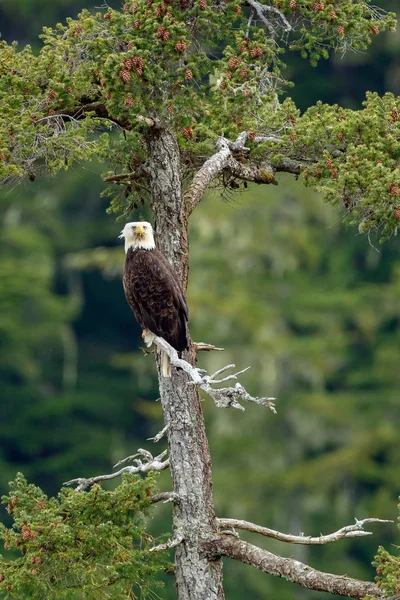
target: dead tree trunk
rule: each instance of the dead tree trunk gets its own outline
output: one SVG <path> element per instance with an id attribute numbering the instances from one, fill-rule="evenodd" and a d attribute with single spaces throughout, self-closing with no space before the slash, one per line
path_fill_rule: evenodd
<path id="1" fill-rule="evenodd" d="M 222 584 L 222 563 L 220 558 L 212 559 L 201 550 L 203 543 L 211 537 L 216 528 L 216 522 L 212 494 L 211 462 L 199 392 L 196 386 L 188 384 L 190 377 L 183 371 L 174 368 L 171 379 L 162 377 L 158 360 L 158 373 L 161 401 L 165 423 L 168 427 L 168 440 L 173 489 L 178 499 L 174 506 L 173 527 L 174 538 L 183 540 L 177 547 L 175 556 L 177 593 L 179 600 L 223 600 L 224 594 Z M 152 211 L 158 246 L 178 272 L 186 290 L 188 274 L 188 244 L 187 219 L 182 190 L 179 149 L 174 135 L 162 128 L 155 126 L 148 129 L 147 139 L 148 161 L 147 168 L 150 176 L 152 193 Z M 193 363 L 195 350 L 191 349 L 185 358 Z"/>

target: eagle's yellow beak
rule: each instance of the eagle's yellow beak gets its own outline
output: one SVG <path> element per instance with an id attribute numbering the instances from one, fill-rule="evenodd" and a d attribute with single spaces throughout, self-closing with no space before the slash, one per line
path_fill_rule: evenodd
<path id="1" fill-rule="evenodd" d="M 141 237 L 143 236 L 144 232 L 143 226 L 142 225 L 138 225 L 136 229 L 137 230 L 137 234 Z"/>

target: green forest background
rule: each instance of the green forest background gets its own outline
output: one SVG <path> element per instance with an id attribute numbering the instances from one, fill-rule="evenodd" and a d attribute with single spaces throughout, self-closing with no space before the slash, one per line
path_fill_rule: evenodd
<path id="1" fill-rule="evenodd" d="M 340 224 L 341 215 L 324 204 L 321 198 L 285 174 L 277 187 L 250 187 L 245 193 L 210 193 L 193 214 L 190 233 L 191 261 L 188 297 L 192 338 L 225 347 L 225 353 L 200 355 L 198 364 L 211 372 L 232 361 L 239 367 L 253 366 L 242 380 L 251 394 L 277 396 L 278 415 L 249 405 L 245 412 L 217 410 L 207 398 L 204 404 L 213 463 L 216 508 L 219 516 L 241 518 L 290 533 L 326 534 L 367 515 L 396 520 L 399 491 L 400 437 L 400 261 L 399 244 L 396 238 L 383 246 Z M 101 197 L 103 164 L 79 165 L 54 179 L 42 179 L 2 189 L 0 199 L 0 493 L 19 470 L 51 495 L 68 479 L 110 472 L 114 463 L 143 446 L 155 451 L 163 449 L 164 440 L 154 450 L 146 439 L 162 428 L 154 358 L 142 356 L 140 331 L 125 300 L 120 280 L 125 253 L 117 237 L 123 224 L 106 213 L 107 201 Z M 291 93 L 302 110 L 318 100 L 359 108 L 367 90 L 400 94 L 400 34 L 379 37 L 368 53 L 337 56 L 314 69 L 295 55 L 286 56 L 288 77 L 297 83 Z M 399 542 L 395 525 L 377 526 L 373 537 L 338 542 L 328 547 L 295 547 L 258 539 L 266 548 L 304 560 L 317 568 L 367 579 L 375 577 L 370 563 L 379 543 L 389 548 Z M 85 0 L 1 0 L 0 27 L 3 39 L 38 46 L 41 27 L 76 15 Z M 227 560 L 225 575 L 227 600 L 276 598 L 313 600 L 320 596 Z M 170 531 L 170 506 L 159 506 L 150 528 L 156 534 Z M 166 576 L 165 600 L 175 598 L 173 582 Z M 379 4 L 390 11 L 397 9 L 397 1 L 380 0 Z M 162 489 L 170 489 L 168 472 L 159 479 Z M 133 219 L 150 216 L 145 208 L 131 214 Z M 92 10 L 99 4 L 88 0 L 85 6 Z M 108 2 L 116 9 L 120 2 Z"/>

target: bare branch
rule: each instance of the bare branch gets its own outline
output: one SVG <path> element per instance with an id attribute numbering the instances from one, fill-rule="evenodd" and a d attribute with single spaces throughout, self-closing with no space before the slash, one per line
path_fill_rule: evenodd
<path id="1" fill-rule="evenodd" d="M 120 476 L 124 473 L 129 473 L 133 474 L 138 473 L 146 473 L 152 470 L 162 471 L 169 467 L 169 459 L 163 460 L 167 452 L 165 451 L 156 457 L 153 457 L 149 452 L 142 449 L 139 449 L 138 453 L 134 456 L 142 456 L 145 460 L 145 462 L 135 457 L 135 466 L 127 466 L 122 468 L 114 473 L 104 475 L 100 475 L 89 478 L 77 478 L 64 483 L 64 485 L 73 485 L 77 484 L 76 491 L 80 492 L 85 490 L 97 483 L 114 479 Z"/>
<path id="2" fill-rule="evenodd" d="M 168 424 L 155 436 L 151 438 L 147 438 L 148 441 L 152 441 L 155 443 L 159 442 L 163 437 L 170 427 L 170 424 Z"/>
<path id="3" fill-rule="evenodd" d="M 231 536 L 220 535 L 216 538 L 204 543 L 204 548 L 211 557 L 225 556 L 250 565 L 264 572 L 275 576 L 282 577 L 305 588 L 320 591 L 328 592 L 335 595 L 361 599 L 368 595 L 378 599 L 384 598 L 384 592 L 374 583 L 362 581 L 345 576 L 340 576 L 319 571 L 292 558 L 285 558 Z"/>
<path id="4" fill-rule="evenodd" d="M 224 348 L 217 347 L 211 344 L 210 344 L 203 342 L 196 342 L 198 343 L 193 343 L 194 348 L 196 352 L 196 353 L 202 351 L 224 351 Z"/>
<path id="5" fill-rule="evenodd" d="M 247 0 L 247 2 L 257 13 L 260 17 L 260 18 L 264 23 L 263 17 L 260 16 L 265 12 L 270 12 L 275 14 L 282 21 L 283 25 L 285 31 L 290 32 L 292 29 L 292 27 L 282 12 L 276 7 L 262 4 L 256 0 Z"/>
<path id="6" fill-rule="evenodd" d="M 155 546 L 149 549 L 150 552 L 156 552 L 164 550 L 173 548 L 180 544 L 184 539 L 184 537 L 182 533 L 175 533 L 173 537 L 165 543 Z"/>
<path id="7" fill-rule="evenodd" d="M 227 370 L 236 366 L 234 365 L 229 365 L 219 370 L 215 373 L 209 376 L 203 371 L 191 365 L 186 361 L 180 358 L 176 350 L 162 338 L 155 335 L 153 341 L 157 347 L 167 354 L 170 359 L 172 365 L 181 369 L 187 373 L 191 379 L 191 383 L 197 385 L 207 393 L 214 401 L 217 407 L 222 408 L 232 407 L 237 409 L 244 410 L 239 401 L 243 401 L 250 402 L 265 406 L 276 413 L 274 401 L 276 399 L 272 397 L 252 397 L 238 381 L 233 388 L 213 388 L 212 385 L 228 380 L 237 379 L 237 376 L 247 370 L 249 367 L 236 373 L 229 375 L 222 379 L 215 379 L 218 375 Z"/>
<path id="8" fill-rule="evenodd" d="M 194 176 L 191 184 L 185 195 L 185 200 L 188 214 L 189 216 L 200 201 L 205 191 L 212 181 L 216 177 L 224 170 L 231 152 L 227 140 L 221 137 L 216 144 L 217 152 L 207 160 Z"/>
<path id="9" fill-rule="evenodd" d="M 154 504 L 160 502 L 167 503 L 172 502 L 178 504 L 179 502 L 179 497 L 176 493 L 172 492 L 161 492 L 151 497 L 151 503 Z"/>
<path id="10" fill-rule="evenodd" d="M 355 524 L 344 527 L 333 533 L 316 537 L 300 535 L 295 535 L 287 534 L 254 524 L 248 521 L 226 518 L 221 518 L 217 520 L 219 527 L 224 527 L 244 530 L 255 533 L 281 541 L 294 544 L 311 545 L 320 545 L 332 543 L 342 539 L 372 535 L 372 532 L 363 530 L 363 525 L 371 523 L 392 523 L 393 521 L 384 520 L 376 518 L 367 518 L 360 521 L 356 519 Z"/>

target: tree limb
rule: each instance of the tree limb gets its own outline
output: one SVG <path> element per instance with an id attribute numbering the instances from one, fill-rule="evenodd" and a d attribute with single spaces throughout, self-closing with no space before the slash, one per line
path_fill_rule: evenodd
<path id="1" fill-rule="evenodd" d="M 211 556 L 216 557 L 223 556 L 238 560 L 266 573 L 283 578 L 311 590 L 328 592 L 335 595 L 361 599 L 368 595 L 378 599 L 384 598 L 384 592 L 374 583 L 362 581 L 345 576 L 336 575 L 319 571 L 292 558 L 285 558 L 233 537 L 221 535 L 203 544 L 205 551 Z"/>
<path id="2" fill-rule="evenodd" d="M 231 152 L 228 142 L 225 138 L 220 137 L 216 143 L 217 152 L 206 161 L 194 176 L 190 186 L 185 195 L 185 200 L 188 217 L 200 201 L 205 191 L 210 184 L 224 169 Z"/>
<path id="3" fill-rule="evenodd" d="M 89 478 L 77 478 L 66 482 L 62 485 L 73 485 L 77 484 L 76 491 L 80 492 L 85 490 L 97 483 L 114 479 L 120 476 L 124 473 L 129 473 L 133 474 L 138 473 L 146 473 L 152 470 L 162 471 L 169 467 L 169 459 L 164 459 L 167 452 L 166 450 L 154 458 L 147 450 L 139 449 L 137 454 L 122 461 L 119 464 L 125 461 L 133 458 L 136 464 L 133 466 L 127 466 L 120 469 L 120 470 L 110 474 L 96 476 Z M 135 457 L 140 456 L 145 459 L 145 462 L 138 458 Z"/>
<path id="4" fill-rule="evenodd" d="M 260 167 L 249 161 L 244 162 L 240 162 L 231 156 L 227 160 L 226 170 L 236 177 L 243 180 L 260 184 L 269 184 L 278 185 L 273 172 L 272 166 L 268 163 L 266 163 Z"/>
<path id="5" fill-rule="evenodd" d="M 176 350 L 162 338 L 154 335 L 153 343 L 161 350 L 167 354 L 170 359 L 172 365 L 181 369 L 187 373 L 191 379 L 191 383 L 197 385 L 207 393 L 214 401 L 217 407 L 222 408 L 233 407 L 243 411 L 244 409 L 239 402 L 239 400 L 259 404 L 268 407 L 272 412 L 276 413 L 274 402 L 275 398 L 269 397 L 252 397 L 238 381 L 234 387 L 224 388 L 213 388 L 212 385 L 221 383 L 230 380 L 237 380 L 237 376 L 250 368 L 250 366 L 236 373 L 227 376 L 217 380 L 217 376 L 236 366 L 232 364 L 224 367 L 211 375 L 207 375 L 203 370 L 198 369 L 179 357 Z"/>
<path id="6" fill-rule="evenodd" d="M 249 521 L 226 518 L 219 518 L 217 521 L 219 526 L 222 527 L 244 530 L 258 534 L 281 541 L 294 544 L 311 545 L 322 545 L 331 543 L 342 539 L 372 535 L 372 532 L 363 530 L 363 525 L 371 523 L 392 523 L 393 521 L 374 518 L 367 518 L 359 521 L 355 518 L 355 524 L 344 527 L 333 533 L 326 535 L 321 535 L 317 537 L 300 535 L 295 535 L 287 534 L 254 524 Z"/>

